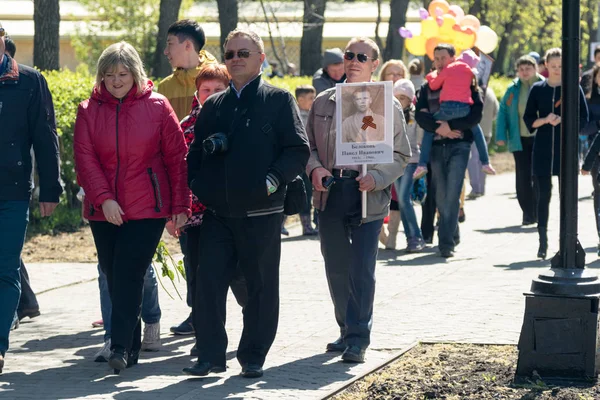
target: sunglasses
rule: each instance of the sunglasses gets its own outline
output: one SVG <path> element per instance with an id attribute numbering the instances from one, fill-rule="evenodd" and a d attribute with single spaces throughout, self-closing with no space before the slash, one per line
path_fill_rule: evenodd
<path id="1" fill-rule="evenodd" d="M 4 37 L 6 33 L 5 29 L 1 27 L 0 28 L 0 37 Z"/>
<path id="2" fill-rule="evenodd" d="M 355 56 L 360 63 L 365 63 L 369 60 L 374 60 L 374 58 L 370 57 L 363 53 L 359 53 L 357 54 L 353 52 L 347 51 L 344 54 L 344 59 L 351 61 L 353 60 Z"/>
<path id="3" fill-rule="evenodd" d="M 262 54 L 262 52 L 258 51 L 243 50 L 239 50 L 235 52 L 231 50 L 230 51 L 226 51 L 224 55 L 225 60 L 230 60 L 234 58 L 235 54 L 237 54 L 238 58 L 245 58 L 245 59 L 249 58 L 252 53 Z"/>

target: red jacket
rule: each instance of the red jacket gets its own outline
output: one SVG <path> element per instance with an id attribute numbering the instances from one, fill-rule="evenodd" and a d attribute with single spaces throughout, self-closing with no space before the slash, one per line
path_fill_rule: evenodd
<path id="1" fill-rule="evenodd" d="M 447 66 L 438 74 L 430 73 L 425 77 L 429 83 L 429 87 L 433 92 L 441 89 L 440 98 L 440 102 L 453 101 L 473 105 L 471 86 L 473 81 L 474 75 L 472 69 L 466 63 L 459 61 L 455 61 Z"/>
<path id="2" fill-rule="evenodd" d="M 153 84 L 149 80 L 147 86 L 138 94 L 136 85 L 122 101 L 113 97 L 102 83 L 102 91 L 95 88 L 90 98 L 79 105 L 74 134 L 74 150 L 78 183 L 85 190 L 84 217 L 94 221 L 105 221 L 101 206 L 106 199 L 116 200 L 124 212 L 123 221 L 156 218 L 163 218 L 182 213 L 190 214 L 191 193 L 187 185 L 186 146 L 179 122 L 170 104 L 164 96 L 152 92 Z"/>

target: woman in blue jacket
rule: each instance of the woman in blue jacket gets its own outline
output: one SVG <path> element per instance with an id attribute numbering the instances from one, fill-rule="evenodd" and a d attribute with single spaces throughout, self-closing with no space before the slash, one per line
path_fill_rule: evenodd
<path id="1" fill-rule="evenodd" d="M 516 62 L 516 69 L 518 77 L 508 88 L 500 103 L 496 129 L 496 143 L 500 146 L 507 145 L 509 151 L 513 154 L 515 161 L 516 185 L 516 192 L 518 201 L 523 213 L 522 224 L 527 226 L 537 222 L 537 211 L 536 192 L 534 188 L 532 172 L 532 156 L 535 133 L 529 132 L 523 118 L 531 86 L 535 83 L 545 79 L 538 74 L 536 61 L 529 54 L 519 58 Z"/>
<path id="2" fill-rule="evenodd" d="M 546 259 L 547 249 L 547 229 L 552 186 L 552 176 L 558 176 L 560 171 L 561 95 L 561 48 L 547 50 L 545 59 L 546 67 L 550 73 L 547 81 L 537 82 L 532 86 L 527 103 L 523 119 L 530 133 L 536 132 L 533 148 L 533 173 L 537 184 L 538 206 L 537 204 L 539 241 L 538 258 Z M 581 126 L 586 125 L 588 118 L 588 110 L 583 92 L 580 87 L 580 112 Z M 568 134 L 578 134 L 576 131 Z"/>

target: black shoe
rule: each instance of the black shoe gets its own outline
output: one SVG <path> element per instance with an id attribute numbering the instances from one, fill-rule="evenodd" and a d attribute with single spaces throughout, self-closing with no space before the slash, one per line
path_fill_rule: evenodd
<path id="1" fill-rule="evenodd" d="M 548 244 L 547 228 L 543 227 L 538 227 L 539 241 L 539 247 L 537 255 L 538 258 L 542 259 L 546 259 Z"/>
<path id="2" fill-rule="evenodd" d="M 126 368 L 129 368 L 134 366 L 138 364 L 139 358 L 140 350 L 136 350 L 134 351 L 130 351 L 128 355 L 127 360 Z"/>
<path id="3" fill-rule="evenodd" d="M 327 344 L 326 347 L 326 351 L 329 352 L 343 352 L 346 348 L 347 347 L 342 336 L 341 336 L 333 342 Z"/>
<path id="4" fill-rule="evenodd" d="M 360 348 L 359 346 L 353 345 L 349 345 L 345 350 L 342 355 L 342 361 L 349 363 L 363 363 L 365 356 L 365 350 Z"/>
<path id="5" fill-rule="evenodd" d="M 184 374 L 195 376 L 205 376 L 211 373 L 221 373 L 225 372 L 226 368 L 221 366 L 216 366 L 209 362 L 197 362 L 191 367 L 187 367 L 182 370 Z"/>
<path id="6" fill-rule="evenodd" d="M 282 224 L 281 229 L 281 235 L 288 236 L 289 236 L 289 232 Z"/>
<path id="7" fill-rule="evenodd" d="M 424 238 L 425 243 L 428 244 L 432 244 L 433 242 L 433 237 L 427 237 L 429 238 Z"/>
<path id="8" fill-rule="evenodd" d="M 546 259 L 547 253 L 547 243 L 546 245 L 540 244 L 537 255 L 538 258 L 542 259 Z"/>
<path id="9" fill-rule="evenodd" d="M 242 370 L 240 375 L 246 378 L 258 378 L 263 376 L 263 371 L 262 367 L 256 364 L 248 364 L 244 366 L 243 365 Z"/>
<path id="10" fill-rule="evenodd" d="M 187 319 L 177 326 L 172 326 L 170 329 L 171 332 L 176 335 L 191 335 L 195 333 L 194 327 L 193 327 L 191 314 L 189 315 Z"/>
<path id="11" fill-rule="evenodd" d="M 199 352 L 195 343 L 194 345 L 190 351 L 190 356 L 193 357 L 197 357 L 199 356 Z"/>
<path id="12" fill-rule="evenodd" d="M 4 358 L 0 353 L 0 373 L 1 375 L 4 365 Z"/>
<path id="13" fill-rule="evenodd" d="M 112 352 L 109 358 L 108 363 L 110 367 L 114 369 L 114 374 L 119 374 L 119 372 L 127 367 L 128 362 L 125 353 L 124 349 L 120 348 L 115 348 Z"/>
<path id="14" fill-rule="evenodd" d="M 466 218 L 466 216 L 465 212 L 463 208 L 460 208 L 459 211 L 458 218 L 458 222 L 461 223 L 465 222 Z"/>
<path id="15" fill-rule="evenodd" d="M 38 309 L 28 309 L 20 310 L 17 312 L 19 321 L 27 317 L 31 319 L 40 316 L 41 314 L 38 307 Z"/>
<path id="16" fill-rule="evenodd" d="M 530 217 L 523 217 L 522 224 L 524 226 L 532 225 L 537 223 L 537 219 Z"/>
<path id="17" fill-rule="evenodd" d="M 440 250 L 440 253 L 441 257 L 445 258 L 449 258 L 454 257 L 454 253 L 453 251 L 448 249 L 443 249 L 445 250 Z"/>

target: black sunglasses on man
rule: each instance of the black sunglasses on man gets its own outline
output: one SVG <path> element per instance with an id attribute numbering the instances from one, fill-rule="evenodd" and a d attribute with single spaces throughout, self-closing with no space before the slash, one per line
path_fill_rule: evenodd
<path id="1" fill-rule="evenodd" d="M 370 57 L 363 53 L 355 53 L 350 51 L 346 51 L 344 54 L 344 58 L 349 61 L 352 61 L 355 56 L 360 63 L 366 63 L 370 58 L 370 60 L 374 60 L 374 58 Z"/>

